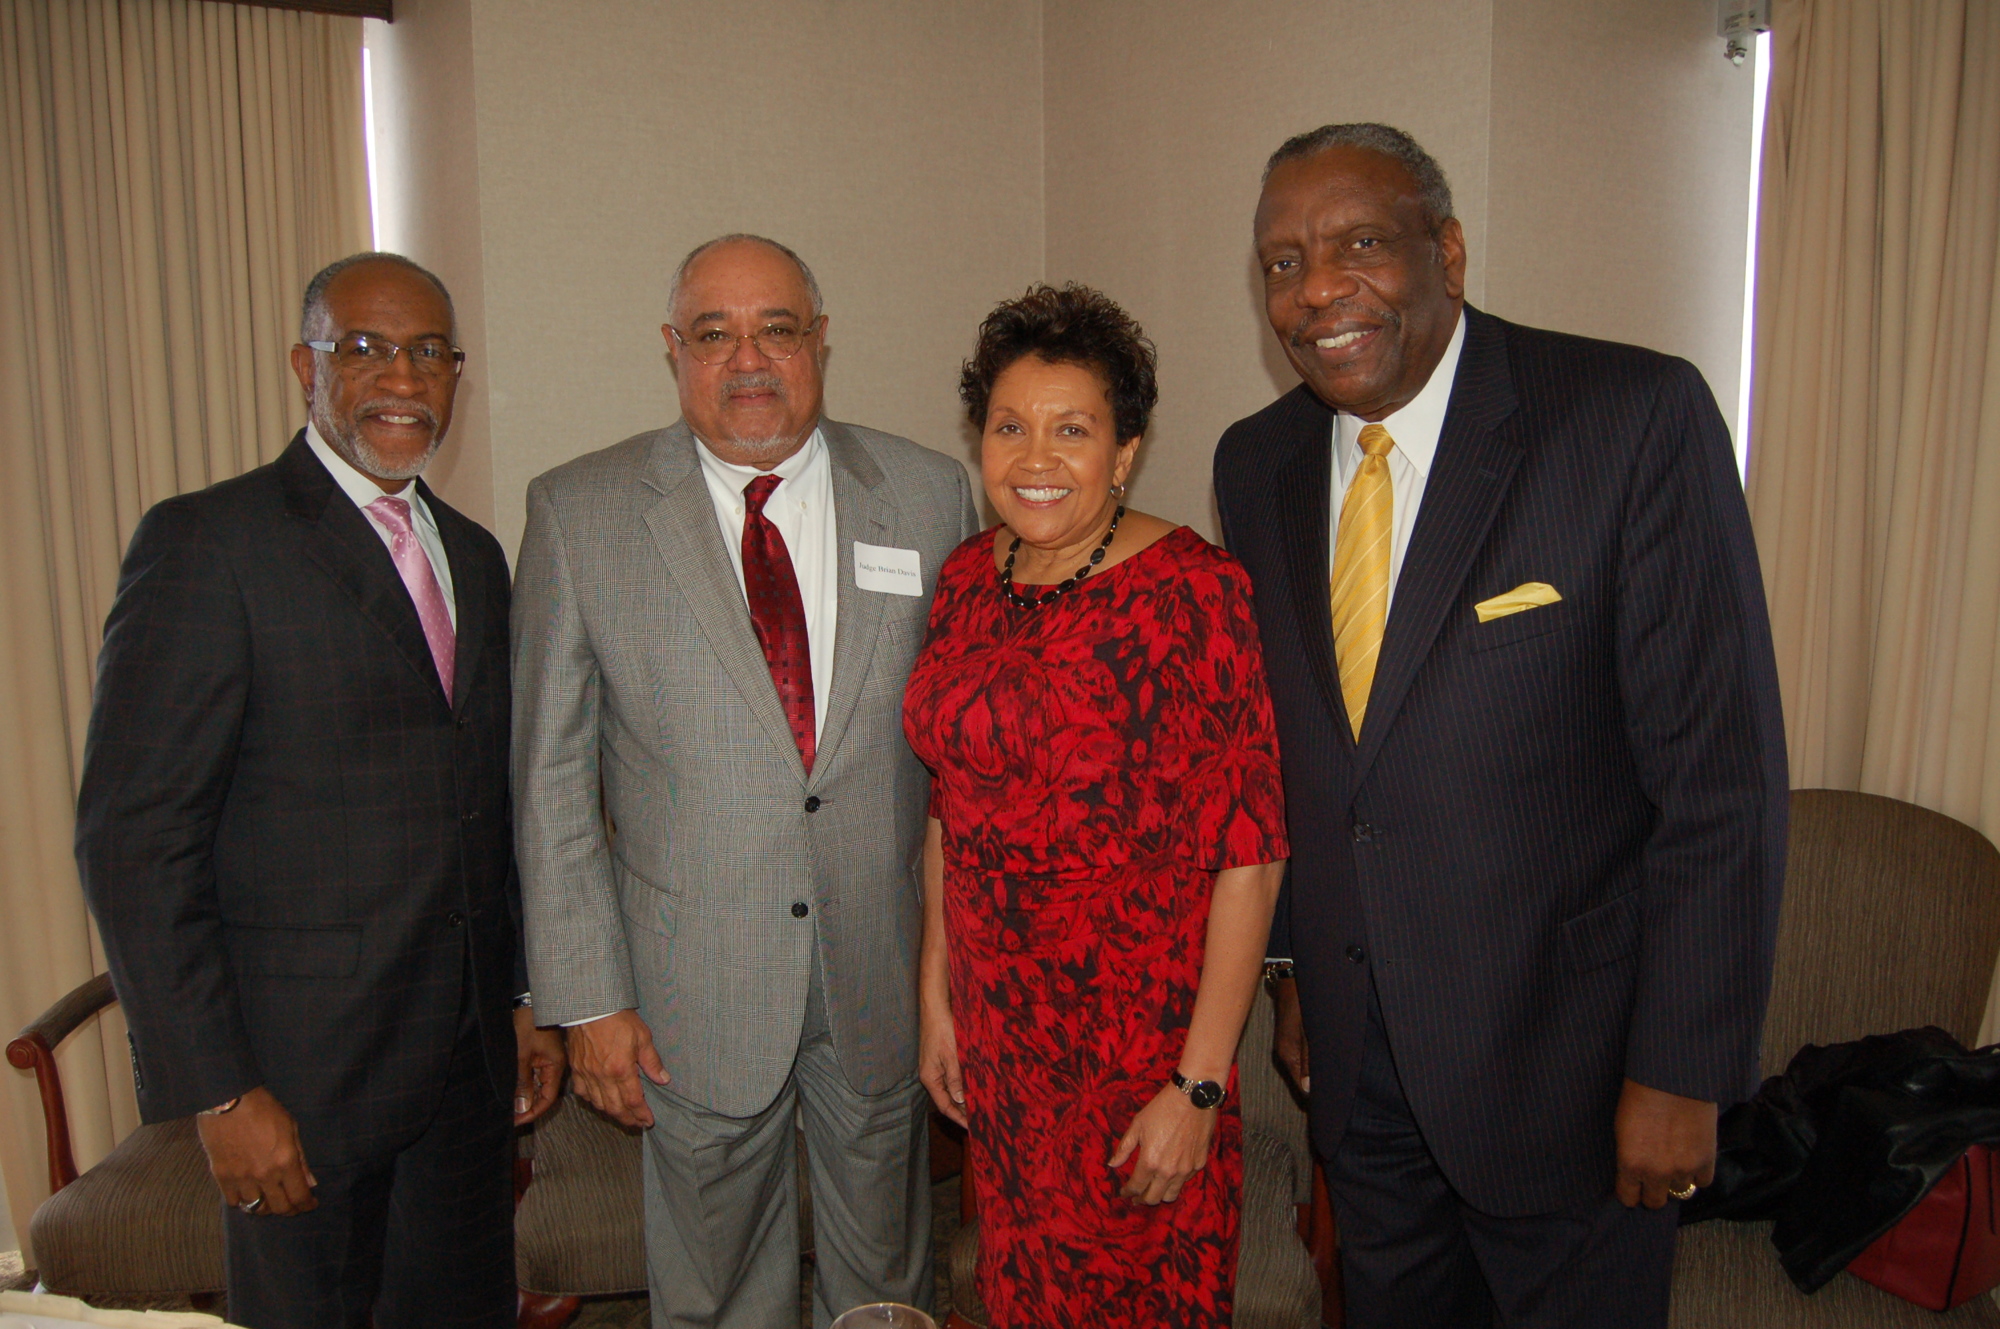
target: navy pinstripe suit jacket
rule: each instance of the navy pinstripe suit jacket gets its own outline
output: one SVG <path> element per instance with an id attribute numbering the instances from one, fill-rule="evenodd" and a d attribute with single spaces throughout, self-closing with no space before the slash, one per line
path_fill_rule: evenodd
<path id="1" fill-rule="evenodd" d="M 1411 1107 L 1445 1176 L 1473 1207 L 1501 1216 L 1544 1213 L 1608 1193 L 1615 1177 L 1614 1112 L 1623 1079 L 1726 1104 L 1752 1091 L 1773 953 L 1785 841 L 1787 782 L 1779 697 L 1757 557 L 1727 434 L 1709 391 L 1693 366 L 1646 350 L 1518 327 L 1466 307 L 1467 333 L 1440 442 L 1394 596 L 1361 741 L 1352 741 L 1335 670 L 1328 592 L 1331 412 L 1303 386 L 1225 432 L 1216 455 L 1215 488 L 1227 545 L 1251 572 L 1280 735 L 1294 857 L 1273 951 L 1294 955 L 1312 1055 L 1314 1141 L 1324 1154 L 1337 1148 L 1350 1109 L 1371 977 Z M 1554 585 L 1562 601 L 1481 623 L 1473 605 L 1531 581 Z"/>
<path id="2" fill-rule="evenodd" d="M 424 489 L 450 564 L 458 619 L 454 699 L 448 704 L 412 601 L 381 539 L 308 448 L 302 432 L 273 464 L 151 508 L 134 534 L 105 631 L 79 801 L 76 857 L 130 1029 L 140 1109 L 148 1122 L 180 1117 L 264 1084 L 297 1119 L 308 1160 L 329 1165 L 395 1151 L 416 1137 L 436 1111 L 467 996 L 477 1003 L 494 1090 L 510 1101 L 515 1077 L 511 995 L 525 989 L 509 804 L 509 574 L 497 540 Z"/>

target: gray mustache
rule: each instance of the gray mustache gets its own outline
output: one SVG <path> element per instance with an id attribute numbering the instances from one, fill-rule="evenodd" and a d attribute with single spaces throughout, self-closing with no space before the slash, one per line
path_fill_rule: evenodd
<path id="1" fill-rule="evenodd" d="M 435 411 L 422 402 L 403 399 L 391 396 L 383 396 L 364 401 L 355 408 L 354 417 L 357 421 L 374 415 L 391 413 L 414 415 L 424 422 L 433 431 L 439 426 Z"/>
<path id="2" fill-rule="evenodd" d="M 1373 308 L 1357 302 L 1337 301 L 1330 307 L 1336 319 L 1341 315 L 1353 312 L 1359 312 L 1382 322 L 1385 327 L 1392 330 L 1400 329 L 1401 317 L 1394 310 Z M 1314 338 L 1314 328 L 1329 321 L 1325 314 L 1308 314 L 1299 321 L 1291 335 L 1290 344 L 1301 349 Z"/>
<path id="3" fill-rule="evenodd" d="M 726 379 L 721 385 L 721 391 L 724 396 L 740 389 L 757 389 L 775 391 L 782 396 L 786 393 L 783 380 L 774 373 L 765 372 L 740 375 Z"/>

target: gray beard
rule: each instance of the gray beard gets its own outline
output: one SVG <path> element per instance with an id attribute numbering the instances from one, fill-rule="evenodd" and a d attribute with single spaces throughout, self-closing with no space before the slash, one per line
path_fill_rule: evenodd
<path id="1" fill-rule="evenodd" d="M 716 441 L 759 461 L 780 461 L 803 444 L 803 438 L 783 433 L 758 437 L 730 436 Z M 782 397 L 788 397 L 785 382 L 774 373 L 755 373 L 733 376 L 719 385 L 719 392 L 725 396 L 731 389 L 739 387 L 755 387 L 775 390 Z"/>
<path id="2" fill-rule="evenodd" d="M 393 463 L 379 454 L 360 431 L 358 425 L 346 431 L 333 426 L 331 410 L 322 387 L 316 381 L 311 406 L 311 417 L 320 435 L 335 452 L 364 474 L 380 479 L 411 481 L 421 475 L 442 444 L 443 436 L 435 431 L 435 421 L 432 417 L 434 431 L 428 448 L 421 456 L 407 462 Z M 412 406 L 412 410 L 422 416 L 430 417 L 427 408 Z"/>
<path id="3" fill-rule="evenodd" d="M 782 460 L 798 447 L 800 441 L 791 435 L 778 435 L 762 438 L 731 437 L 722 441 L 731 448 L 759 460 L 771 459 Z"/>

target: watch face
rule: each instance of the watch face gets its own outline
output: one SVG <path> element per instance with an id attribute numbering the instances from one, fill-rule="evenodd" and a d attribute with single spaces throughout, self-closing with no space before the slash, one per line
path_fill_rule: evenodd
<path id="1" fill-rule="evenodd" d="M 1213 1081 L 1197 1081 L 1192 1084 L 1189 1090 L 1189 1097 L 1192 1105 L 1198 1109 L 1207 1110 L 1217 1107 L 1222 1101 L 1224 1094 L 1223 1086 Z"/>

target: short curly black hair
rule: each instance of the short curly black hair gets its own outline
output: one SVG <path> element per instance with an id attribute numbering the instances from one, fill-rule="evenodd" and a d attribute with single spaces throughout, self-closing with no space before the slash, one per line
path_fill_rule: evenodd
<path id="1" fill-rule="evenodd" d="M 1117 303 L 1093 288 L 1073 283 L 1057 288 L 1044 283 L 1032 286 L 1020 297 L 1000 303 L 982 322 L 974 355 L 961 367 L 960 394 L 973 427 L 984 429 L 992 388 L 1001 374 L 1019 360 L 1031 354 L 1053 364 L 1074 364 L 1091 370 L 1103 381 L 1114 415 L 1117 438 L 1121 441 L 1144 435 L 1157 400 L 1156 349 L 1137 324 Z"/>

